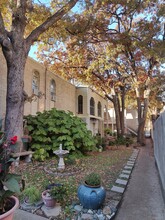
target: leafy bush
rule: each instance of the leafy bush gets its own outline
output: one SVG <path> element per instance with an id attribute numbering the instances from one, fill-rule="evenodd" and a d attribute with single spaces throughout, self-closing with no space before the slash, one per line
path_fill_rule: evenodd
<path id="1" fill-rule="evenodd" d="M 105 135 L 116 136 L 116 132 L 114 132 L 109 128 L 105 128 L 104 131 Z"/>
<path id="2" fill-rule="evenodd" d="M 95 147 L 95 140 L 92 136 L 91 131 L 87 130 L 86 125 L 81 119 L 75 116 L 70 112 L 66 112 L 61 110 L 51 109 L 51 110 L 42 112 L 38 112 L 36 116 L 32 116 L 30 115 L 25 117 L 30 135 L 32 136 L 31 148 L 35 150 L 34 157 L 35 159 L 43 161 L 46 158 L 55 150 L 59 149 L 60 144 L 62 144 L 63 149 L 67 150 L 71 153 L 77 151 L 83 153 L 87 151 L 92 151 Z"/>
<path id="3" fill-rule="evenodd" d="M 71 164 L 69 165 L 73 164 L 72 165 L 77 163 L 78 160 L 84 156 L 80 151 L 76 150 L 77 151 L 72 152 L 72 154 L 68 154 L 67 157 L 64 158 L 66 166 L 67 165 Z"/>
<path id="4" fill-rule="evenodd" d="M 123 136 L 118 137 L 115 141 L 111 141 L 110 140 L 109 145 L 128 145 L 133 143 L 133 140 L 129 137 L 125 136 L 127 137 Z"/>
<path id="5" fill-rule="evenodd" d="M 105 138 L 98 135 L 95 136 L 96 143 L 96 147 L 99 149 L 101 145 L 104 150 L 106 146 L 106 139 Z"/>
<path id="6" fill-rule="evenodd" d="M 25 188 L 22 193 L 23 196 L 26 202 L 33 203 L 34 203 L 40 200 L 41 196 L 41 194 L 37 187 L 33 186 L 32 186 Z"/>
<path id="7" fill-rule="evenodd" d="M 65 196 L 67 196 L 67 190 L 68 190 L 66 185 L 58 185 L 60 186 L 55 186 L 51 188 L 49 192 L 51 197 L 55 199 L 55 200 L 59 202 L 63 202 L 65 200 Z"/>
<path id="8" fill-rule="evenodd" d="M 101 178 L 99 174 L 93 172 L 89 174 L 85 177 L 85 184 L 89 185 L 90 186 L 99 186 L 101 183 Z"/>

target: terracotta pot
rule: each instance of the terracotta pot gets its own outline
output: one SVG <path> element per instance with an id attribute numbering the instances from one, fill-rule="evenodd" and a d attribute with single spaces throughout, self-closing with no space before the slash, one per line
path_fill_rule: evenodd
<path id="1" fill-rule="evenodd" d="M 14 216 L 14 212 L 16 209 L 16 207 L 17 209 L 19 205 L 19 201 L 17 197 L 13 196 L 10 197 L 15 201 L 15 204 L 12 209 L 11 209 L 5 213 L 1 215 L 0 216 L 0 220 L 12 220 Z"/>
<path id="2" fill-rule="evenodd" d="M 50 196 L 47 195 L 49 191 L 50 190 L 46 190 L 42 192 L 42 198 L 44 203 L 46 207 L 53 208 L 54 207 L 56 203 L 55 199 Z"/>

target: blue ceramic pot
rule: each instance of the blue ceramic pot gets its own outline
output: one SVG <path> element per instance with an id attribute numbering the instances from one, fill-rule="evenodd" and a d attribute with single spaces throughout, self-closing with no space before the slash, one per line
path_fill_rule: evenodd
<path id="1" fill-rule="evenodd" d="M 102 186 L 98 187 L 92 187 L 85 185 L 80 185 L 78 189 L 78 197 L 82 206 L 87 209 L 92 209 L 94 210 L 99 209 L 104 202 L 106 196 L 106 192 L 105 190 Z"/>

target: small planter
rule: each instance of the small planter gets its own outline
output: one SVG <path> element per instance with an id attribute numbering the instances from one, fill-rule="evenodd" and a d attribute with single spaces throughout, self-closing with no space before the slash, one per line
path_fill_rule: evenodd
<path id="1" fill-rule="evenodd" d="M 12 220 L 14 216 L 14 212 L 16 209 L 16 207 L 17 209 L 19 205 L 19 201 L 17 197 L 13 196 L 11 196 L 12 201 L 13 199 L 14 206 L 8 211 L 1 215 L 0 216 L 0 220 Z"/>
<path id="2" fill-rule="evenodd" d="M 49 191 L 50 190 L 46 190 L 42 192 L 42 198 L 45 205 L 45 206 L 49 208 L 53 208 L 55 206 L 56 202 L 56 200 L 50 196 Z"/>

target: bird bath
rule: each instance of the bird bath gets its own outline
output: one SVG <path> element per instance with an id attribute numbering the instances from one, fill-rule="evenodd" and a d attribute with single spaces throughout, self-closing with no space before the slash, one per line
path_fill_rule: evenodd
<path id="1" fill-rule="evenodd" d="M 68 154 L 70 152 L 66 150 L 63 150 L 62 148 L 62 144 L 60 144 L 59 150 L 56 150 L 52 153 L 56 154 L 59 158 L 58 169 L 60 170 L 64 170 L 65 169 L 64 156 Z"/>

